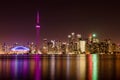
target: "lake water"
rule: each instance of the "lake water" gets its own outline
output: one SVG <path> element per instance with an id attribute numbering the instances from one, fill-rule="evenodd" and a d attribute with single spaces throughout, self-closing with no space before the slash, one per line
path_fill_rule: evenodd
<path id="1" fill-rule="evenodd" d="M 117 55 L 100 55 L 94 54 L 86 55 L 82 54 L 84 55 L 69 56 L 59 57 L 61 56 L 54 57 L 56 56 L 45 57 L 27 58 L 20 58 L 16 57 L 12 58 L 8 58 L 0 59 L 0 80 L 120 80 L 120 55 L 116 56 Z"/>

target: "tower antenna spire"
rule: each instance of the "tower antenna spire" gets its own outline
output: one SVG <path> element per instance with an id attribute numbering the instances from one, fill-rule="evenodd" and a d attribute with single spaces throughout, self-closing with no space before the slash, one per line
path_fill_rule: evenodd
<path id="1" fill-rule="evenodd" d="M 40 22 L 40 17 L 39 19 L 40 15 L 39 17 L 39 11 L 37 11 L 37 19 L 36 17 L 37 21 L 37 24 L 41 23 Z"/>

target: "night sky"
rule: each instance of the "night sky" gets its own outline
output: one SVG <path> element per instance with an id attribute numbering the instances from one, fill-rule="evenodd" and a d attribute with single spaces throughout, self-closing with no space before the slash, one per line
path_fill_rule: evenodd
<path id="1" fill-rule="evenodd" d="M 60 0 L 36 0 L 30 1 L 32 0 L 27 1 L 23 0 L 10 0 L 8 1 L 0 2 L 0 42 L 10 42 L 14 43 L 15 42 L 19 42 L 23 43 L 28 42 L 35 41 L 36 33 L 35 24 L 36 26 L 36 13 L 38 9 L 40 12 L 40 22 L 41 30 L 40 32 L 41 40 L 44 38 L 48 38 L 48 40 L 52 39 L 59 40 L 59 39 L 64 41 L 67 40 L 67 35 L 71 33 L 72 32 L 79 33 L 84 37 L 82 38 L 87 38 L 90 33 L 96 33 L 98 38 L 102 40 L 106 38 L 110 38 L 113 41 L 117 43 L 119 43 L 120 41 L 120 37 L 119 39 L 120 33 L 120 7 L 119 3 L 111 2 L 103 2 L 87 1 L 83 2 L 72 0 L 74 1 Z"/>

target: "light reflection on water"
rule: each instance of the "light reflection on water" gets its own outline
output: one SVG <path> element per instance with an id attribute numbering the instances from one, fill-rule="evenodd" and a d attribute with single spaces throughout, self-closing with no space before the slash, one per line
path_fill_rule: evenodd
<path id="1" fill-rule="evenodd" d="M 100 55 L 94 54 L 86 55 L 82 54 L 84 55 L 77 55 L 72 57 L 68 55 L 64 57 L 57 57 L 53 56 L 49 57 L 42 57 L 30 58 L 26 59 L 24 58 L 22 59 L 17 57 L 13 59 L 0 59 L 0 80 L 116 80 L 120 79 L 119 74 L 120 76 L 120 56 L 110 55 Z"/>

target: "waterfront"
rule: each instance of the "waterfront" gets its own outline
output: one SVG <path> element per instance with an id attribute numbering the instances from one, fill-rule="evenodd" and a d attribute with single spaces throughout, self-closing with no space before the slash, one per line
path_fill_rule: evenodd
<path id="1" fill-rule="evenodd" d="M 32 57 L 25 56 L 27 57 L 22 58 L 19 56 L 14 56 L 7 58 L 1 58 L 0 61 L 0 80 L 118 80 L 120 79 L 119 75 L 120 75 L 120 55 L 105 55 L 91 54 L 85 55 L 87 54 L 79 54 L 81 55 L 72 56 L 68 55 L 62 56 L 53 56 L 55 55 L 47 56 L 37 56 L 39 55 Z"/>

